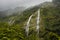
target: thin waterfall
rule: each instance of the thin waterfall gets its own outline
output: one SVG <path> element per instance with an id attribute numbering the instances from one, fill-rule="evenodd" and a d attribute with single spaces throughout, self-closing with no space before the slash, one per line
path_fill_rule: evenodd
<path id="1" fill-rule="evenodd" d="M 14 24 L 15 20 L 12 21 L 11 19 L 11 21 L 7 23 L 10 25 Z"/>
<path id="2" fill-rule="evenodd" d="M 26 34 L 28 37 L 29 31 L 30 21 L 33 15 L 33 13 L 29 18 L 27 22 L 26 30 Z"/>
<path id="3" fill-rule="evenodd" d="M 39 29 L 40 17 L 40 9 L 38 10 L 37 21 L 37 26 L 36 27 L 37 35 L 39 35 Z"/>
<path id="4" fill-rule="evenodd" d="M 14 24 L 15 20 L 13 20 L 14 18 L 13 19 L 9 19 L 8 24 L 10 25 Z"/>

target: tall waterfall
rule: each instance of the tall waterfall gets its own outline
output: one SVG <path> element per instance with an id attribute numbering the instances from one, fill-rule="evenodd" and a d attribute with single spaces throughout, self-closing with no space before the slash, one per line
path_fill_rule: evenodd
<path id="1" fill-rule="evenodd" d="M 40 25 L 39 27 L 40 19 L 40 8 L 37 12 L 37 21 L 36 26 L 37 24 L 36 29 L 37 35 L 39 35 L 39 29 Z M 33 13 L 29 18 L 27 22 L 27 24 L 25 28 L 26 28 L 25 32 L 26 30 L 26 34 L 28 37 L 29 31 L 30 21 L 33 15 Z"/>
<path id="2" fill-rule="evenodd" d="M 39 35 L 39 29 L 40 17 L 40 9 L 38 10 L 37 21 L 37 26 L 36 27 L 37 35 Z"/>
<path id="3" fill-rule="evenodd" d="M 26 30 L 26 34 L 28 37 L 29 31 L 30 21 L 33 15 L 33 13 L 29 18 L 27 23 Z"/>

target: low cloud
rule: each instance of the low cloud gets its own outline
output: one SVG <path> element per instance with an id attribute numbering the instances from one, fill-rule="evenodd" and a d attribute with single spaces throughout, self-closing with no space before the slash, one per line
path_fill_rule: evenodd
<path id="1" fill-rule="evenodd" d="M 29 7 L 34 5 L 39 4 L 46 1 L 52 1 L 50 0 L 0 0 L 0 11 L 8 9 L 17 7 L 22 6 Z"/>

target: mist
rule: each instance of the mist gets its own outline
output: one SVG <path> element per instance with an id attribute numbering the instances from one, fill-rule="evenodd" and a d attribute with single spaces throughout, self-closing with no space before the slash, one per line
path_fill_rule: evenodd
<path id="1" fill-rule="evenodd" d="M 0 0 L 0 11 L 1 11 L 9 9 L 18 7 L 22 7 L 23 6 L 27 8 L 28 7 L 36 5 L 46 1 L 53 1 L 51 0 Z"/>

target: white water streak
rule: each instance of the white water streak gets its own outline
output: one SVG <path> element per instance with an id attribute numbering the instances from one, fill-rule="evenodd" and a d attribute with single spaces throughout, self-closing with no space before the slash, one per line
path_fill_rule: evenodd
<path id="1" fill-rule="evenodd" d="M 9 18 L 8 24 L 10 25 L 14 24 L 15 20 L 13 20 L 14 18 L 10 19 Z"/>
<path id="2" fill-rule="evenodd" d="M 29 31 L 30 21 L 33 15 L 33 14 L 29 17 L 26 28 L 26 33 L 28 34 L 26 34 L 28 37 Z"/>
<path id="3" fill-rule="evenodd" d="M 40 8 L 38 11 L 37 22 L 36 30 L 38 35 L 39 35 L 39 29 L 40 17 Z"/>

